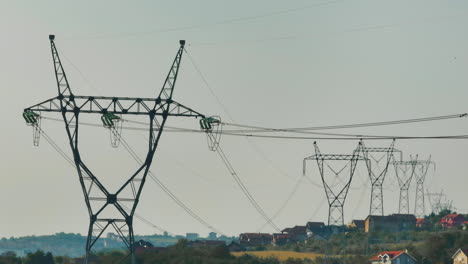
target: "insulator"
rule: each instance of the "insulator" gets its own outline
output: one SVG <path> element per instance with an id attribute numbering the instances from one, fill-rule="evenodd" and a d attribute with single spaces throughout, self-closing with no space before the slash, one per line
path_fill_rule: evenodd
<path id="1" fill-rule="evenodd" d="M 115 122 L 121 121 L 119 120 L 122 119 L 118 116 L 112 113 L 106 113 L 101 116 L 101 121 L 103 122 L 103 126 L 107 128 L 115 127 Z"/>
<path id="2" fill-rule="evenodd" d="M 28 125 L 34 125 L 38 123 L 38 119 L 40 118 L 40 115 L 30 110 L 27 110 L 23 112 L 23 117 Z"/>

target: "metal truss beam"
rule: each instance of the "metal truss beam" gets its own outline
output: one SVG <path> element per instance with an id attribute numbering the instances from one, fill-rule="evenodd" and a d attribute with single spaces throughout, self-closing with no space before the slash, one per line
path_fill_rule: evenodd
<path id="1" fill-rule="evenodd" d="M 58 96 L 47 100 L 38 104 L 32 106 L 25 109 L 25 111 L 42 112 L 61 112 L 72 113 L 76 112 L 85 113 L 103 114 L 107 113 L 137 115 L 165 115 L 164 109 L 168 108 L 167 114 L 174 116 L 203 117 L 205 116 L 177 102 L 170 99 L 148 98 L 113 97 L 97 96 L 82 96 L 66 95 L 62 96 Z"/>
<path id="2" fill-rule="evenodd" d="M 173 62 L 160 93 L 156 98 L 138 98 L 94 96 L 75 96 L 71 89 L 55 45 L 55 35 L 49 36 L 58 91 L 58 96 L 27 108 L 24 115 L 29 121 L 34 123 L 32 116 L 37 116 L 33 112 L 58 112 L 62 115 L 84 197 L 90 219 L 87 238 L 85 263 L 88 263 L 92 249 L 98 239 L 109 229 L 113 229 L 120 237 L 129 250 L 132 264 L 136 263 L 134 244 L 133 218 L 156 150 L 168 116 L 205 117 L 205 116 L 173 100 L 172 97 L 184 49 L 185 41 L 180 41 L 180 47 Z M 148 134 L 149 141 L 147 153 L 143 163 L 134 172 L 121 186 L 118 190 L 114 192 L 107 189 L 98 178 L 87 166 L 80 153 L 79 146 L 79 119 L 82 114 L 106 114 L 109 113 L 123 115 L 144 115 L 148 116 L 149 129 Z"/>

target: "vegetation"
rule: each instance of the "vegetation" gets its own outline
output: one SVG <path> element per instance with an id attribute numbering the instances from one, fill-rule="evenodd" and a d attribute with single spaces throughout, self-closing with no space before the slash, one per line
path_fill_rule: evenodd
<path id="1" fill-rule="evenodd" d="M 345 234 L 333 235 L 327 240 L 316 240 L 312 239 L 299 243 L 292 243 L 282 246 L 265 246 L 255 248 L 263 252 L 251 252 L 229 253 L 227 246 L 215 246 L 195 247 L 189 246 L 186 240 L 182 239 L 175 243 L 176 238 L 167 235 L 139 237 L 140 239 L 151 238 L 146 241 L 164 241 L 173 245 L 158 251 L 150 250 L 138 252 L 137 257 L 138 263 L 185 264 L 242 264 L 319 264 L 368 263 L 368 259 L 382 251 L 393 250 L 408 250 L 411 255 L 417 259 L 419 264 L 439 264 L 452 263 L 451 257 L 458 248 L 468 248 L 468 231 L 460 229 L 443 230 L 438 223 L 444 214 L 451 213 L 447 211 L 436 215 L 432 214 L 426 217 L 428 225 L 411 231 L 399 232 L 381 232 L 365 233 L 361 230 L 349 229 Z M 40 248 L 48 252 L 38 250 L 23 257 L 17 257 L 14 250 L 3 253 L 0 257 L 0 264 L 70 264 L 81 263 L 81 259 L 69 255 L 53 257 L 54 251 L 60 250 L 68 253 L 65 248 L 74 245 L 81 249 L 85 242 L 83 237 L 77 234 L 67 234 L 62 233 L 51 236 L 1 239 L 0 248 L 20 248 L 26 244 L 31 248 Z M 126 252 L 118 249 L 110 250 L 117 239 L 108 237 L 104 240 L 112 246 L 105 248 L 101 245 L 101 252 L 91 258 L 91 264 L 104 264 L 119 263 L 121 259 L 126 258 Z M 121 263 L 131 263 L 128 258 Z"/>
<path id="2" fill-rule="evenodd" d="M 22 255 L 39 250 L 50 252 L 54 255 L 61 256 L 77 257 L 85 255 L 84 247 L 87 238 L 79 234 L 67 233 L 56 233 L 58 234 L 43 236 L 28 236 L 17 238 L 13 237 L 0 239 L 0 252 L 11 251 L 16 252 L 17 255 Z M 159 235 L 136 236 L 134 241 L 142 240 L 146 241 L 157 247 L 165 247 L 173 245 L 180 239 L 185 238 L 182 236 L 172 236 L 166 233 L 167 234 Z M 125 246 L 117 235 L 108 235 L 108 236 L 101 238 L 94 247 L 97 252 L 108 251 L 122 250 Z M 234 237 L 222 237 L 220 238 L 228 243 L 234 240 Z"/>
<path id="3" fill-rule="evenodd" d="M 239 257 L 247 254 L 262 258 L 268 258 L 273 257 L 279 260 L 284 261 L 288 260 L 289 259 L 306 259 L 313 260 L 317 258 L 318 257 L 323 257 L 323 254 L 314 253 L 310 252 L 306 252 L 284 251 L 249 251 L 247 252 L 235 252 L 231 254 L 238 257 Z"/>
<path id="4" fill-rule="evenodd" d="M 325 241 L 309 240 L 305 243 L 294 244 L 276 247 L 274 251 L 239 253 L 231 254 L 226 246 L 198 247 L 189 247 L 186 240 L 180 240 L 176 244 L 158 252 L 150 250 L 137 254 L 138 263 L 185 264 L 216 264 L 220 263 L 227 264 L 314 264 L 367 263 L 370 257 L 382 251 L 391 250 L 408 250 L 410 254 L 416 258 L 420 264 L 440 264 L 451 263 L 451 256 L 459 248 L 468 248 L 468 232 L 463 230 L 451 230 L 438 232 L 416 231 L 397 233 L 380 233 L 368 234 L 360 232 L 350 232 L 345 235 L 336 235 Z M 37 251 L 22 258 L 16 257 L 12 252 L 0 256 L 0 264 L 67 264 L 82 263 L 78 260 L 67 257 L 57 257 L 53 258 L 51 253 L 45 253 L 41 251 Z M 127 255 L 124 251 L 114 251 L 110 252 L 102 252 L 93 257 L 91 264 L 106 264 L 117 263 Z M 129 259 L 121 263 L 130 263 Z"/>

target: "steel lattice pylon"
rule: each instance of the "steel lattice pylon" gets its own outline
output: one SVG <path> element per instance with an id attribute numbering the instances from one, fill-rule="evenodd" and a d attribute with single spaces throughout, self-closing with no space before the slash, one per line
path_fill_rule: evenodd
<path id="1" fill-rule="evenodd" d="M 415 166 L 414 171 L 414 175 L 416 182 L 416 192 L 415 205 L 415 209 L 414 213 L 416 217 L 421 218 L 419 217 L 424 217 L 425 213 L 425 203 L 424 188 L 424 184 L 428 171 L 428 170 L 431 165 L 435 166 L 435 163 L 431 161 L 431 157 L 429 156 L 430 157 L 426 160 L 417 160 Z"/>
<path id="2" fill-rule="evenodd" d="M 353 177 L 358 160 L 365 160 L 365 157 L 360 156 L 358 152 L 354 151 L 352 155 L 332 154 L 321 154 L 316 142 L 314 141 L 315 155 L 304 158 L 303 163 L 303 172 L 305 175 L 306 169 L 306 160 L 316 160 L 329 205 L 328 226 L 344 226 L 344 212 L 343 210 L 346 199 Z M 349 177 L 337 194 L 332 190 L 332 186 L 325 180 L 325 173 L 324 169 L 325 161 L 346 161 L 347 165 L 337 172 L 333 171 L 336 177 L 346 168 L 348 163 L 350 164 Z M 327 166 L 332 170 L 332 169 L 328 164 Z M 361 145 L 360 141 L 359 145 Z"/>
<path id="3" fill-rule="evenodd" d="M 448 200 L 446 195 L 442 189 L 439 193 L 432 193 L 428 191 L 430 190 L 426 190 L 425 197 L 428 197 L 429 202 L 431 206 L 432 212 L 433 213 L 437 215 L 441 212 L 447 210 L 451 211 L 454 209 L 452 205 L 452 201 Z"/>
<path id="4" fill-rule="evenodd" d="M 362 152 L 364 157 L 366 158 L 366 164 L 368 171 L 370 181 L 371 185 L 371 191 L 370 204 L 369 215 L 384 215 L 384 209 L 383 186 L 384 182 L 388 169 L 390 163 L 392 159 L 394 152 L 399 152 L 401 157 L 401 151 L 394 149 L 395 140 L 393 140 L 390 146 L 386 148 L 380 147 L 366 147 L 362 141 L 357 151 Z M 385 157 L 385 164 L 383 169 L 380 169 L 379 164 Z M 374 156 L 375 153 L 383 153 L 383 156 L 379 159 Z"/>
<path id="5" fill-rule="evenodd" d="M 403 161 L 401 160 L 399 161 L 394 161 L 393 164 L 395 169 L 395 173 L 399 184 L 400 189 L 399 202 L 399 208 L 398 210 L 399 214 L 410 214 L 409 199 L 409 195 L 408 191 L 413 177 L 416 163 L 416 160 Z"/>
<path id="6" fill-rule="evenodd" d="M 204 118 L 205 116 L 179 103 L 175 102 L 172 98 L 184 49 L 185 41 L 180 40 L 180 47 L 172 64 L 161 91 L 156 98 L 107 97 L 101 96 L 78 96 L 73 94 L 71 89 L 55 45 L 55 35 L 49 36 L 58 91 L 58 96 L 25 109 L 23 115 L 29 125 L 38 126 L 33 117 L 39 116 L 39 112 L 57 112 L 61 114 L 65 123 L 65 127 L 71 149 L 90 218 L 86 248 L 86 254 L 85 263 L 88 263 L 91 251 L 96 242 L 108 228 L 113 228 L 128 248 L 132 263 L 136 262 L 134 252 L 134 240 L 133 219 L 146 178 L 148 173 L 168 116 L 199 117 Z M 149 123 L 149 141 L 147 154 L 144 161 L 116 192 L 112 192 L 105 187 L 94 173 L 88 168 L 80 154 L 79 145 L 79 118 L 81 114 L 98 114 L 103 116 L 103 121 L 107 119 L 106 127 L 113 127 L 109 115 L 134 115 L 147 116 Z M 108 213 L 119 216 L 110 218 L 105 217 Z"/>
<path id="7" fill-rule="evenodd" d="M 428 200 L 431 207 L 431 212 L 437 215 L 441 211 L 442 205 L 442 198 L 446 198 L 446 196 L 443 191 L 442 189 L 440 192 L 441 193 L 432 193 L 428 191 L 430 190 L 426 190 L 425 197 L 428 197 Z"/>

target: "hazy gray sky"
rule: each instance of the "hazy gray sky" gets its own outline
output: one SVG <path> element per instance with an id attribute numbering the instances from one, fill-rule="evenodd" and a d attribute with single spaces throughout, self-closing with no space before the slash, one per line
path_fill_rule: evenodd
<path id="1" fill-rule="evenodd" d="M 0 64 L 1 120 L 3 131 L 0 138 L 2 218 L 0 224 L 0 236 L 16 236 L 62 232 L 87 233 L 88 217 L 76 172 L 43 139 L 39 148 L 32 147 L 32 135 L 21 116 L 23 108 L 57 95 L 51 58 L 48 35 L 54 33 L 74 93 L 79 95 L 156 96 L 178 48 L 178 39 L 187 39 L 187 49 L 225 109 L 217 101 L 184 54 L 174 99 L 207 115 L 218 114 L 227 122 L 273 127 L 295 127 L 381 121 L 466 112 L 468 55 L 468 2 L 460 0 L 383 1 L 379 0 L 304 1 L 0 1 L 1 57 Z M 151 169 L 176 195 L 205 220 L 223 232 L 232 235 L 247 231 L 257 231 L 265 222 L 250 205 L 214 153 L 208 151 L 204 134 L 164 133 Z M 271 215 L 280 207 L 301 175 L 303 158 L 313 153 L 313 141 L 294 141 L 267 139 L 249 139 L 223 136 L 222 146 L 242 179 L 267 213 Z M 468 141 L 396 141 L 396 147 L 408 154 L 430 155 L 437 164 L 435 176 L 431 171 L 427 186 L 434 192 L 443 188 L 459 211 L 466 211 L 466 164 Z M 112 149 L 109 145 L 108 130 L 83 126 L 81 136 L 83 157 L 107 185 L 116 186 L 137 166 L 122 148 Z M 198 232 L 204 235 L 209 231 L 191 218 L 166 196 L 152 181 L 147 181 L 137 213 L 173 233 Z M 326 221 L 328 211 L 317 169 L 311 164 L 307 174 L 315 184 L 303 179 L 294 197 L 275 221 L 278 226 L 301 225 L 309 220 Z M 466 119 L 433 123 L 340 131 L 345 132 L 390 135 L 433 135 L 466 134 Z M 345 222 L 368 215 L 370 189 L 362 163 L 354 180 L 345 209 Z M 395 213 L 398 207 L 398 190 L 394 172 L 390 169 L 385 188 L 385 213 Z M 44 120 L 42 127 L 66 152 L 70 154 L 62 123 Z M 319 141 L 322 153 L 350 153 L 358 142 Z M 145 137 L 138 132 L 124 131 L 124 137 L 143 155 Z M 198 121 L 190 119 L 171 119 L 169 125 L 198 128 Z M 158 231 L 138 221 L 135 228 L 137 234 L 150 234 Z M 370 146 L 387 146 L 391 142 L 366 142 Z M 88 121 L 99 122 L 99 116 L 89 116 Z M 414 207 L 414 192 L 410 203 Z M 264 231 L 273 232 L 269 226 Z"/>

